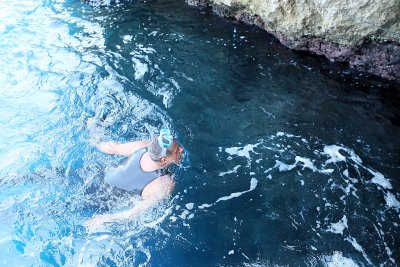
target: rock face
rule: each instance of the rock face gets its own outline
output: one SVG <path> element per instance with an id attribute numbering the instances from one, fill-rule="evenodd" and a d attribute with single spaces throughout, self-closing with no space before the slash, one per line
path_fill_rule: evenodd
<path id="1" fill-rule="evenodd" d="M 228 17 L 232 17 L 244 22 L 257 25 L 275 35 L 283 44 L 292 49 L 309 51 L 319 55 L 323 55 L 334 61 L 347 62 L 357 69 L 371 73 L 390 80 L 400 81 L 400 0 L 358 0 L 354 1 L 348 0 L 187 0 L 190 5 L 210 5 L 217 14 Z"/>

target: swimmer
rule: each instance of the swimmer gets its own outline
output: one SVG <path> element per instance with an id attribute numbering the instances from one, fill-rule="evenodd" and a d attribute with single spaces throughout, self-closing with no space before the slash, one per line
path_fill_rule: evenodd
<path id="1" fill-rule="evenodd" d="M 131 218 L 146 210 L 169 196 L 174 186 L 174 180 L 167 171 L 167 167 L 171 164 L 180 164 L 182 157 L 183 149 L 173 137 L 171 133 L 167 128 L 162 128 L 159 135 L 155 135 L 150 141 L 144 140 L 121 144 L 114 142 L 107 142 L 101 143 L 97 146 L 99 150 L 105 153 L 125 156 L 129 157 L 125 164 L 119 166 L 106 173 L 104 181 L 113 186 L 140 194 L 143 199 L 131 209 L 122 212 L 111 214 L 96 215 L 87 221 L 86 225 L 90 231 L 106 223 L 118 220 Z"/>

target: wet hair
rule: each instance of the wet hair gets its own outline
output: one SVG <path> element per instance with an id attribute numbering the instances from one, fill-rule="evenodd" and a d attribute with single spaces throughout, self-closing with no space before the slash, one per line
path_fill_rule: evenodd
<path id="1" fill-rule="evenodd" d="M 163 150 L 161 146 L 159 145 L 158 140 L 158 135 L 154 135 L 150 142 L 148 146 L 148 151 L 151 159 L 158 162 L 159 160 L 160 162 L 161 158 L 171 154 L 171 153 L 168 148 L 165 155 L 163 155 Z"/>

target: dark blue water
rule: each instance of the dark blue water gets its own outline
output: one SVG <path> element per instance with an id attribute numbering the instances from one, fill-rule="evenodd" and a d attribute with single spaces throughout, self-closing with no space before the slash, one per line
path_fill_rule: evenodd
<path id="1" fill-rule="evenodd" d="M 94 2 L 25 0 L 1 2 L 0 29 L 0 264 L 7 266 L 324 266 L 397 266 L 400 262 L 400 192 L 400 127 L 399 92 L 395 85 L 369 77 L 321 58 L 288 50 L 269 35 L 255 28 L 214 16 L 210 11 L 190 8 L 181 1 L 166 0 L 158 1 Z M 147 137 L 166 123 L 173 129 L 186 151 L 183 165 L 175 168 L 176 187 L 170 199 L 136 218 L 109 225 L 97 232 L 88 232 L 84 224 L 93 214 L 119 211 L 135 205 L 139 197 L 108 187 L 102 180 L 103 170 L 122 161 L 120 157 L 104 155 L 93 146 L 101 140 L 128 141 Z"/>

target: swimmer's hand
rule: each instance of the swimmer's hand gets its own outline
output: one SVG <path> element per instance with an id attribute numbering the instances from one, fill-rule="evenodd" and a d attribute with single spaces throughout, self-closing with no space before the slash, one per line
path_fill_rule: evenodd
<path id="1" fill-rule="evenodd" d="M 117 147 L 119 144 L 115 142 L 111 141 L 107 141 L 109 142 L 102 142 L 98 144 L 97 143 L 97 148 L 104 153 L 112 154 L 116 154 Z"/>
<path id="2" fill-rule="evenodd" d="M 105 214 L 107 215 L 96 215 L 92 218 L 87 221 L 86 221 L 85 225 L 89 233 L 90 232 L 95 232 L 95 231 L 100 229 L 103 228 L 105 223 L 112 221 L 109 214 Z"/>

